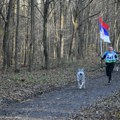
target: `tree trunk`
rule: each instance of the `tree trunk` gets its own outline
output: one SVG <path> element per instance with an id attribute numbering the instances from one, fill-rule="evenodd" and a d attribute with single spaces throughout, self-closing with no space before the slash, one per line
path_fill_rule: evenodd
<path id="1" fill-rule="evenodd" d="M 63 11 L 63 7 L 62 3 L 63 5 L 62 0 L 60 2 L 60 30 L 59 37 L 60 41 L 59 45 L 60 43 L 59 48 L 59 58 L 58 58 L 60 62 L 62 57 L 63 59 L 63 53 L 64 45 L 63 34 L 63 30 L 64 20 Z"/>
<path id="2" fill-rule="evenodd" d="M 75 57 L 76 57 L 76 43 L 77 29 L 77 18 L 73 16 L 72 17 L 73 28 L 72 39 L 70 45 L 69 54 L 69 58 L 72 59 Z"/>
<path id="3" fill-rule="evenodd" d="M 17 20 L 16 31 L 16 35 L 15 48 L 15 72 L 18 72 L 19 71 L 18 62 L 18 48 L 19 34 L 19 12 L 20 4 L 20 0 L 17 0 L 17 13 L 16 17 L 17 15 Z"/>
<path id="4" fill-rule="evenodd" d="M 55 10 L 54 13 L 54 17 L 55 31 L 55 36 L 56 34 L 55 38 L 55 42 L 54 42 L 56 46 L 54 48 L 56 47 L 57 51 L 57 56 L 58 66 L 61 61 L 61 57 L 62 59 L 64 55 L 64 46 L 63 31 L 64 21 L 64 17 L 63 13 L 64 15 L 63 11 L 64 13 L 63 9 L 64 7 L 63 6 L 63 2 L 64 1 L 60 0 L 60 10 L 59 25 L 57 30 L 56 19 L 56 15 L 57 17 L 56 12 Z"/>
<path id="5" fill-rule="evenodd" d="M 57 40 L 58 42 L 57 38 L 58 40 L 57 33 L 57 24 L 56 26 L 57 22 L 56 24 L 57 19 L 56 14 L 57 16 L 56 9 L 55 9 L 54 9 L 54 15 L 53 20 L 55 31 L 54 35 L 55 33 L 54 44 L 53 49 L 54 59 L 58 58 L 57 57 L 57 51 L 56 53 L 57 49 L 56 51 L 57 47 Z M 54 7 L 55 8 L 55 2 L 53 3 Z"/>
<path id="6" fill-rule="evenodd" d="M 25 67 L 28 63 L 28 58 L 29 54 L 28 56 L 29 50 L 29 46 L 28 48 L 29 44 L 29 17 L 28 17 L 26 21 L 26 33 L 25 38 L 25 42 L 24 46 L 25 44 L 24 49 L 25 47 L 24 52 L 24 65 Z M 30 7 L 29 7 L 28 7 L 27 11 L 27 16 L 29 16 L 29 15 Z M 28 5 L 29 6 L 29 3 L 28 1 Z"/>
<path id="7" fill-rule="evenodd" d="M 49 69 L 50 65 L 49 54 L 48 47 L 49 49 L 48 45 L 47 34 L 47 20 L 48 14 L 49 4 L 49 0 L 46 0 L 44 4 L 44 11 L 43 24 L 43 45 L 44 49 L 45 63 L 45 69 Z"/>
<path id="8" fill-rule="evenodd" d="M 15 0 L 9 0 L 8 9 L 7 15 L 5 23 L 4 35 L 3 40 L 3 72 L 6 72 L 6 70 L 8 66 L 8 63 L 7 65 L 8 62 L 7 63 L 8 60 L 8 56 L 9 42 L 9 31 L 10 19 L 11 13 L 13 2 Z"/>
<path id="9" fill-rule="evenodd" d="M 35 0 L 31 0 L 31 36 L 30 47 L 29 60 L 29 66 L 28 71 L 31 72 L 33 62 L 34 54 L 34 49 L 35 35 L 35 18 L 34 20 L 35 16 L 35 12 L 34 8 L 35 6 L 34 7 L 35 4 Z"/>

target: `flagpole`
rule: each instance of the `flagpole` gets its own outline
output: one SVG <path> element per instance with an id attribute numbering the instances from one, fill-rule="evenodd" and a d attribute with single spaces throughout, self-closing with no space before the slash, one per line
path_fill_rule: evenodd
<path id="1" fill-rule="evenodd" d="M 102 39 L 100 39 L 100 48 L 101 58 L 103 54 L 102 51 L 103 51 L 102 48 Z"/>
<path id="2" fill-rule="evenodd" d="M 102 39 L 100 39 L 100 51 L 101 57 L 102 59 L 103 54 L 102 43 Z M 101 58 L 101 67 L 103 66 L 103 63 Z"/>

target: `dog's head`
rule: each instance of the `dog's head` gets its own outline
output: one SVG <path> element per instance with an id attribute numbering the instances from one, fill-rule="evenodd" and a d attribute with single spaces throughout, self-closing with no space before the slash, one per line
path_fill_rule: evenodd
<path id="1" fill-rule="evenodd" d="M 83 75 L 84 73 L 84 69 L 82 68 L 83 69 L 78 69 L 78 71 L 79 75 Z"/>
<path id="2" fill-rule="evenodd" d="M 85 75 L 83 67 L 82 69 L 78 69 L 77 76 L 77 81 L 83 81 L 85 79 Z"/>

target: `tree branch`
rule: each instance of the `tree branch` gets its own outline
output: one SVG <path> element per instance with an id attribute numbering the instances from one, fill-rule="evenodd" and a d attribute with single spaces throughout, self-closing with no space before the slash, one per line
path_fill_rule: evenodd
<path id="1" fill-rule="evenodd" d="M 0 9 L 0 14 L 4 22 L 5 22 L 5 18 L 1 10 Z"/>
<path id="2" fill-rule="evenodd" d="M 78 30 L 80 26 L 81 27 L 85 21 L 86 22 L 89 18 L 91 18 L 99 14 L 100 14 L 101 11 L 99 11 L 99 12 L 90 16 L 89 16 L 82 21 L 81 22 L 78 26 L 77 28 Z"/>
<path id="3" fill-rule="evenodd" d="M 79 11 L 76 17 L 78 17 L 79 16 L 82 11 L 83 13 L 83 9 L 84 11 L 93 1 L 94 0 L 90 0 L 90 2 L 83 8 Z"/>
<path id="4" fill-rule="evenodd" d="M 35 6 L 42 16 L 43 18 L 44 16 L 41 11 L 36 4 Z"/>

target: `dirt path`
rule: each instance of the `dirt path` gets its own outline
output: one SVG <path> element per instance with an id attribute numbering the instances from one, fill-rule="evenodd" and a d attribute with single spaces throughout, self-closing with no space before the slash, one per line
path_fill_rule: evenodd
<path id="1" fill-rule="evenodd" d="M 100 77 L 96 79 L 88 79 L 87 82 L 87 88 L 84 90 L 80 90 L 76 87 L 76 83 L 71 86 L 55 90 L 37 97 L 34 99 L 20 103 L 12 103 L 8 104 L 6 103 L 2 103 L 3 105 L 1 109 L 0 107 L 0 120 L 42 120 L 40 119 L 49 120 L 61 120 L 66 119 L 71 116 L 75 114 L 80 111 L 81 108 L 83 108 L 87 107 L 93 103 L 103 98 L 105 98 L 111 96 L 120 90 L 120 77 L 119 72 L 115 73 L 114 72 L 113 77 L 114 77 L 111 83 L 111 85 L 107 85 L 107 77 L 105 76 Z"/>

